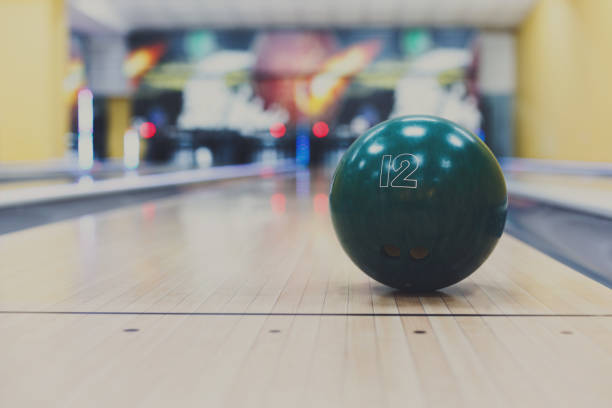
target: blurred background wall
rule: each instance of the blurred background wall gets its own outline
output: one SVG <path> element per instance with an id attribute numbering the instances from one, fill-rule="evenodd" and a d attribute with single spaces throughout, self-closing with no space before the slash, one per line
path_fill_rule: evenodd
<path id="1" fill-rule="evenodd" d="M 125 2 L 117 0 L 0 0 L 0 163 L 41 161 L 57 159 L 77 161 L 86 169 L 98 162 L 173 162 L 179 157 L 214 165 L 257 160 L 270 155 L 262 151 L 271 148 L 281 152 L 280 156 L 299 156 L 300 151 L 316 159 L 319 150 L 342 149 L 369 126 L 393 116 L 414 113 L 436 114 L 458 121 L 482 137 L 496 155 L 569 160 L 612 161 L 612 115 L 608 113 L 612 82 L 609 74 L 612 70 L 612 2 L 607 0 L 438 0 L 429 2 L 385 0 L 351 9 L 346 1 L 300 4 L 289 1 L 267 11 L 264 2 L 201 2 Z M 234 155 L 224 144 L 245 148 Z"/>
<path id="2" fill-rule="evenodd" d="M 30 161 L 63 157 L 67 149 L 65 135 L 68 130 L 69 117 L 67 95 L 64 90 L 64 81 L 66 77 L 69 45 L 68 38 L 69 29 L 64 0 L 0 0 L 0 161 Z"/>
<path id="3" fill-rule="evenodd" d="M 517 32 L 518 67 L 517 120 L 517 152 L 519 156 L 526 157 L 590 161 L 612 161 L 612 37 L 612 0 L 539 0 Z"/>

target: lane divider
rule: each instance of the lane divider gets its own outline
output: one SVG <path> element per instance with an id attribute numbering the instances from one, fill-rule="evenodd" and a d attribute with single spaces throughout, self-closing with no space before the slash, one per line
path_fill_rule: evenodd
<path id="1" fill-rule="evenodd" d="M 507 184 L 508 194 L 512 197 L 529 199 L 554 206 L 559 207 L 612 219 L 612 191 L 596 191 L 584 189 L 571 189 L 548 185 L 536 184 L 507 179 Z"/>
<path id="2" fill-rule="evenodd" d="M 294 161 L 283 161 L 272 164 L 254 164 L 223 166 L 204 169 L 176 171 L 168 173 L 147 175 L 127 174 L 123 177 L 104 180 L 67 184 L 8 190 L 0 193 L 0 209 L 68 200 L 83 199 L 102 195 L 132 192 L 190 185 L 213 181 L 256 176 L 268 176 L 272 174 L 283 173 L 295 171 L 297 167 Z"/>

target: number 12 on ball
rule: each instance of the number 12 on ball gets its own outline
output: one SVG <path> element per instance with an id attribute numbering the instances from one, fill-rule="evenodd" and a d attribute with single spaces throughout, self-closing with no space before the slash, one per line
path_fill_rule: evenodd
<path id="1" fill-rule="evenodd" d="M 386 188 L 390 187 L 395 188 L 407 188 L 416 189 L 418 186 L 418 180 L 410 178 L 419 167 L 419 160 L 415 155 L 408 153 L 402 153 L 393 158 L 392 155 L 383 155 L 381 160 L 380 181 L 379 186 L 382 188 Z M 391 173 L 395 176 L 390 180 Z"/>

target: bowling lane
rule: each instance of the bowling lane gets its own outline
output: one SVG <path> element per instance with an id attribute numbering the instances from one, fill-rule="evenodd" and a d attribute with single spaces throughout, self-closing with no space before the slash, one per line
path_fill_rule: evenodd
<path id="1" fill-rule="evenodd" d="M 612 177 L 592 176 L 573 174 L 549 174 L 538 172 L 506 172 L 509 191 L 518 196 L 536 199 L 540 201 L 577 210 L 600 215 L 612 219 Z"/>
<path id="2" fill-rule="evenodd" d="M 111 312 L 249 312 L 256 313 L 327 312 L 332 313 L 373 312 L 376 305 L 372 299 L 401 298 L 398 294 L 368 280 L 345 256 L 334 236 L 327 208 L 328 179 L 325 175 L 303 172 L 293 176 L 220 183 L 174 197 L 0 236 L 0 305 L 3 310 Z M 609 290 L 509 236 L 504 236 L 491 258 L 467 281 L 438 293 L 440 300 L 470 298 L 480 293 L 494 299 L 494 308 L 488 310 L 469 302 L 461 311 L 465 313 L 607 314 L 612 312 L 612 301 Z M 422 313 L 424 309 L 421 301 L 407 310 L 397 304 L 385 304 L 384 312 Z M 322 298 L 311 309 L 300 303 L 295 291 L 314 294 Z M 340 295 L 338 303 L 329 301 Z"/>
<path id="3" fill-rule="evenodd" d="M 69 179 L 56 179 L 52 180 L 38 180 L 26 181 L 4 182 L 0 183 L 0 191 L 6 192 L 10 192 L 12 190 L 37 187 L 46 186 L 50 186 L 57 185 L 68 184 L 72 181 Z"/>
<path id="4" fill-rule="evenodd" d="M 301 172 L 291 175 L 220 182 L 181 195 L 29 229 L 0 236 L 0 393 L 0 406 L 34 406 L 48 400 L 62 406 L 105 405 L 165 406 L 178 401 L 185 406 L 394 406 L 409 400 L 413 406 L 528 406 L 579 405 L 604 406 L 612 397 L 607 377 L 612 368 L 612 298 L 610 290 L 506 234 L 488 261 L 466 281 L 432 294 L 407 295 L 382 287 L 355 268 L 345 256 L 334 236 L 327 207 L 328 174 Z"/>

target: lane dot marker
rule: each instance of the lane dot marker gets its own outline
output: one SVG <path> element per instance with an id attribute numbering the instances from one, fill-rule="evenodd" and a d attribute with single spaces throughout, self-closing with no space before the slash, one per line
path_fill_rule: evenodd
<path id="1" fill-rule="evenodd" d="M 137 332 L 140 330 L 136 328 L 128 328 L 123 330 L 125 332 Z"/>

